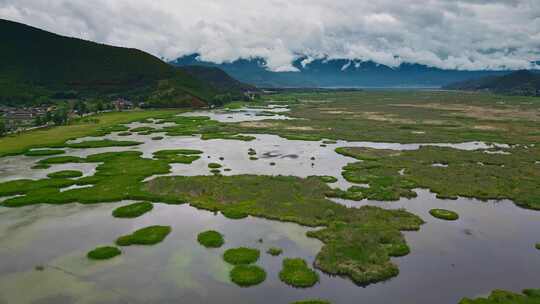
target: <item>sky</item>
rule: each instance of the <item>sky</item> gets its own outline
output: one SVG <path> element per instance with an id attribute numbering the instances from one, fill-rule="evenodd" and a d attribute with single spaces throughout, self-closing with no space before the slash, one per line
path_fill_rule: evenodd
<path id="1" fill-rule="evenodd" d="M 260 57 L 266 59 L 268 68 L 274 71 L 294 71 L 291 62 L 306 55 L 309 60 L 320 58 L 340 58 L 372 61 L 393 67 L 399 66 L 402 62 L 415 63 L 446 69 L 473 70 L 492 70 L 533 68 L 531 62 L 540 60 L 540 0 L 91 0 L 0 0 L 0 18 L 17 21 L 64 35 L 120 46 L 137 48 L 167 60 L 199 52 L 201 59 L 220 63 L 242 58 Z"/>

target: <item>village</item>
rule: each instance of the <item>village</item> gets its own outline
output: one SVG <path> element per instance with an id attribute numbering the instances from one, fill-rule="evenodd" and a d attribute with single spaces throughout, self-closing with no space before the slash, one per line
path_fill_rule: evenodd
<path id="1" fill-rule="evenodd" d="M 0 105 L 0 136 L 9 134 L 13 134 L 28 130 L 46 127 L 53 125 L 61 125 L 66 124 L 73 119 L 104 112 L 129 110 L 142 105 L 140 104 L 136 105 L 132 102 L 124 98 L 118 98 L 109 102 L 98 101 L 93 103 L 80 100 L 63 103 L 59 105 L 53 105 L 45 104 L 36 106 L 16 107 Z"/>

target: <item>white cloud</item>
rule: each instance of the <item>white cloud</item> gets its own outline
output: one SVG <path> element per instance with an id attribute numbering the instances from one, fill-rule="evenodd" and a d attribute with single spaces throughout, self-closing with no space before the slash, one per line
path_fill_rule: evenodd
<path id="1" fill-rule="evenodd" d="M 313 59 L 323 57 L 368 60 L 395 67 L 403 62 L 419 63 L 442 68 L 471 70 L 482 69 L 529 68 L 531 61 L 540 60 L 540 0 L 293 0 L 93 0 L 0 0 L 0 18 L 15 20 L 58 33 L 116 45 L 139 48 L 158 56 L 170 59 L 193 53 L 200 53 L 202 59 L 218 62 L 230 61 L 240 58 L 261 57 L 266 59 L 270 69 L 278 71 L 292 71 L 291 62 L 301 54 Z"/>

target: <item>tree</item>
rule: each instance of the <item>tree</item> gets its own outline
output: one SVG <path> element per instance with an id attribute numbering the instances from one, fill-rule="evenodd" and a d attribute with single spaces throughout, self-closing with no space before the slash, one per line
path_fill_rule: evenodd
<path id="1" fill-rule="evenodd" d="M 2 136 L 7 132 L 7 128 L 5 123 L 3 119 L 1 117 L 0 119 L 0 136 Z"/>
<path id="2" fill-rule="evenodd" d="M 68 117 L 68 110 L 66 106 L 64 105 L 60 106 L 53 112 L 52 118 L 53 122 L 57 125 L 62 125 L 67 123 Z"/>
<path id="3" fill-rule="evenodd" d="M 96 113 L 98 113 L 104 110 L 104 105 L 102 100 L 100 98 L 96 103 Z"/>
<path id="4" fill-rule="evenodd" d="M 87 106 L 85 102 L 79 99 L 75 105 L 74 110 L 81 116 L 82 116 L 89 111 L 88 110 Z"/>
<path id="5" fill-rule="evenodd" d="M 44 124 L 44 119 L 42 119 L 42 117 L 38 115 L 39 116 L 36 116 L 33 122 L 34 126 L 42 126 L 40 125 Z"/>

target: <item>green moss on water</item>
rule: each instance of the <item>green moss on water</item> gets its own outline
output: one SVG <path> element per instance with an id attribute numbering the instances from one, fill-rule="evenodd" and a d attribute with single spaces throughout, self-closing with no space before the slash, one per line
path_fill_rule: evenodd
<path id="1" fill-rule="evenodd" d="M 77 178 L 83 176 L 83 173 L 79 171 L 73 170 L 63 170 L 65 171 L 60 171 L 48 174 L 47 177 L 52 178 Z"/>
<path id="2" fill-rule="evenodd" d="M 153 208 L 153 204 L 149 202 L 137 202 L 139 203 L 135 203 L 117 208 L 112 212 L 112 215 L 117 218 L 135 218 L 140 216 L 146 213 L 151 211 Z"/>
<path id="3" fill-rule="evenodd" d="M 302 259 L 298 258 L 290 259 L 292 258 L 287 258 L 283 260 L 283 267 L 279 274 L 280 280 L 289 285 L 299 288 L 305 288 L 310 287 L 314 285 L 319 281 L 319 277 L 317 273 L 313 270 L 308 267 L 306 262 Z"/>
<path id="4" fill-rule="evenodd" d="M 523 294 L 519 294 L 511 292 L 500 290 L 495 290 L 486 298 L 470 299 L 466 298 L 461 300 L 458 304 L 536 304 L 540 303 L 540 289 L 527 289 L 523 291 Z"/>
<path id="5" fill-rule="evenodd" d="M 66 152 L 62 150 L 40 149 L 42 150 L 32 150 L 28 151 L 23 155 L 27 156 L 36 157 L 45 156 L 49 156 L 63 154 Z"/>
<path id="6" fill-rule="evenodd" d="M 449 210 L 441 209 L 431 209 L 429 212 L 432 216 L 437 218 L 450 221 L 454 221 L 458 219 L 459 219 L 459 215 L 455 212 Z"/>
<path id="7" fill-rule="evenodd" d="M 250 264 L 254 263 L 258 260 L 260 256 L 260 252 L 258 249 L 242 247 L 238 247 L 240 248 L 235 248 L 229 249 L 224 253 L 223 258 L 226 262 L 233 265 L 237 265 Z"/>
<path id="8" fill-rule="evenodd" d="M 222 165 L 218 163 L 212 163 L 208 164 L 208 167 L 212 169 L 218 169 L 222 167 Z"/>
<path id="9" fill-rule="evenodd" d="M 143 228 L 136 231 L 131 234 L 119 237 L 116 241 L 117 246 L 143 245 L 153 245 L 162 242 L 167 236 L 171 231 L 171 226 L 148 226 L 150 227 Z"/>
<path id="10" fill-rule="evenodd" d="M 224 239 L 222 234 L 216 231 L 212 230 L 208 231 L 206 231 L 198 234 L 198 235 L 197 239 L 199 243 L 205 247 L 210 248 L 217 248 L 221 247 L 224 243 Z"/>
<path id="11" fill-rule="evenodd" d="M 282 254 L 283 252 L 284 251 L 280 248 L 274 247 L 272 247 L 267 250 L 267 253 L 273 256 L 278 256 Z"/>
<path id="12" fill-rule="evenodd" d="M 66 147 L 78 149 L 98 148 L 113 147 L 125 147 L 134 146 L 142 144 L 141 142 L 133 141 L 119 141 L 104 139 L 106 140 L 97 140 L 85 141 L 77 143 L 67 144 Z"/>
<path id="13" fill-rule="evenodd" d="M 103 260 L 110 259 L 117 256 L 121 254 L 121 251 L 116 247 L 109 246 L 105 246 L 103 247 L 99 247 L 87 253 L 87 257 L 90 259 L 95 260 Z"/>
<path id="14" fill-rule="evenodd" d="M 231 270 L 230 275 L 231 281 L 238 285 L 242 287 L 247 287 L 256 285 L 260 284 L 265 281 L 266 277 L 266 272 L 261 267 L 253 265 L 237 265 Z"/>

